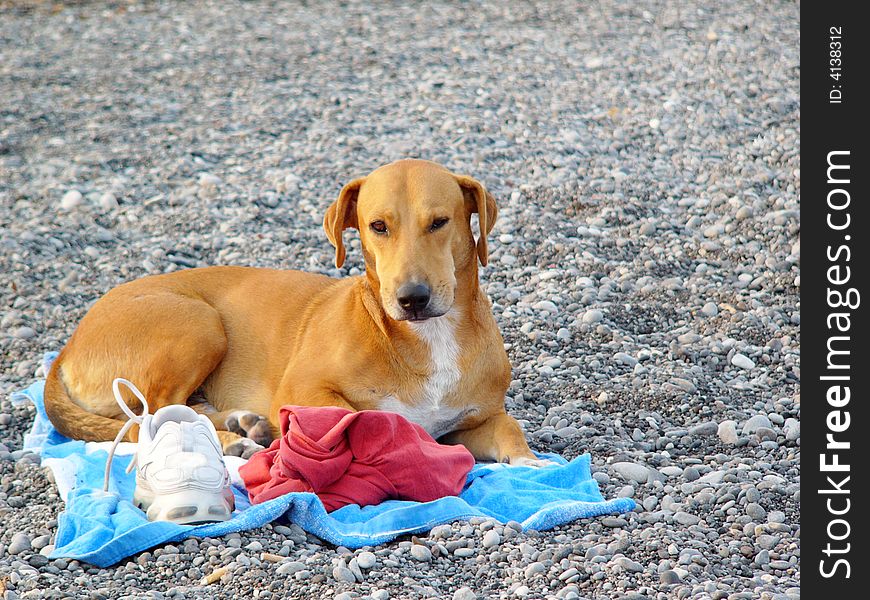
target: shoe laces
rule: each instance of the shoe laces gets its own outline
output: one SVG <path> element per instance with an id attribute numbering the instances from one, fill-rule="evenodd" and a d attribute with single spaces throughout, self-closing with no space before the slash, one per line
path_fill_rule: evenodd
<path id="1" fill-rule="evenodd" d="M 130 429 L 135 424 L 142 424 L 145 417 L 149 415 L 149 409 L 147 401 L 139 389 L 131 382 L 123 378 L 117 378 L 113 380 L 112 387 L 115 399 L 121 409 L 127 415 L 128 420 L 122 427 L 116 436 L 109 451 L 104 476 L 104 484 L 103 491 L 108 493 L 112 460 L 118 445 Z M 120 388 L 121 383 L 128 388 L 138 399 L 144 407 L 141 415 L 136 415 L 128 406 L 121 395 Z M 137 454 L 134 454 L 132 459 L 125 472 L 130 473 L 137 464 Z"/>

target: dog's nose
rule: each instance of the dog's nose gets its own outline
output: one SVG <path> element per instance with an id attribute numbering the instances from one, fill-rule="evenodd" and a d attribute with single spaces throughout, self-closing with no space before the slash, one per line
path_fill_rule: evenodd
<path id="1" fill-rule="evenodd" d="M 397 299 L 401 307 L 406 310 L 417 311 L 425 309 L 429 302 L 431 297 L 431 291 L 428 286 L 421 284 L 406 284 L 399 288 L 397 295 Z"/>

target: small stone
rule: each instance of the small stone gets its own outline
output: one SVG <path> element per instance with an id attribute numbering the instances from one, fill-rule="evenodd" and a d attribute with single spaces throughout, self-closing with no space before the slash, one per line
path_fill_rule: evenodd
<path id="1" fill-rule="evenodd" d="M 800 421 L 794 418 L 787 418 L 783 426 L 783 431 L 787 441 L 794 441 L 800 439 Z"/>
<path id="2" fill-rule="evenodd" d="M 624 498 L 629 498 L 633 497 L 635 492 L 635 488 L 631 485 L 626 485 L 619 489 L 617 493 L 617 497 Z"/>
<path id="3" fill-rule="evenodd" d="M 746 505 L 745 511 L 748 516 L 758 521 L 764 521 L 767 517 L 767 513 L 765 509 L 759 504 L 753 502 Z"/>
<path id="4" fill-rule="evenodd" d="M 75 190 L 69 190 L 62 196 L 60 204 L 62 209 L 67 210 L 71 210 L 81 204 L 83 197 L 79 191 Z"/>
<path id="5" fill-rule="evenodd" d="M 684 469 L 683 473 L 683 477 L 689 482 L 694 481 L 700 478 L 700 474 L 696 466 L 689 466 Z"/>
<path id="6" fill-rule="evenodd" d="M 15 338 L 22 339 L 30 339 L 36 336 L 36 331 L 32 328 L 27 326 L 23 326 L 16 329 L 13 334 Z"/>
<path id="7" fill-rule="evenodd" d="M 777 435 L 775 431 L 770 428 L 764 427 L 759 427 L 755 433 L 761 441 L 774 441 L 777 439 Z"/>
<path id="8" fill-rule="evenodd" d="M 681 578 L 675 571 L 671 570 L 666 570 L 659 575 L 660 583 L 664 585 L 673 585 L 681 582 Z"/>
<path id="9" fill-rule="evenodd" d="M 689 428 L 688 435 L 695 436 L 709 436 L 716 435 L 718 431 L 718 426 L 716 422 L 710 421 Z"/>
<path id="10" fill-rule="evenodd" d="M 477 600 L 477 595 L 468 587 L 461 587 L 454 592 L 453 596 L 453 600 Z"/>
<path id="11" fill-rule="evenodd" d="M 678 387 L 684 391 L 689 394 L 693 394 L 697 389 L 694 383 L 684 378 L 675 377 L 670 380 L 671 384 Z"/>
<path id="12" fill-rule="evenodd" d="M 338 566 L 332 570 L 332 574 L 335 580 L 346 583 L 356 583 L 356 578 L 350 569 L 346 567 L 342 566 Z"/>
<path id="13" fill-rule="evenodd" d="M 625 478 L 640 483 L 646 483 L 649 477 L 649 470 L 645 466 L 630 462 L 617 462 L 612 465 L 613 470 Z"/>
<path id="14" fill-rule="evenodd" d="M 498 546 L 501 542 L 501 538 L 499 534 L 494 530 L 488 530 L 483 538 L 482 542 L 483 548 L 490 548 Z"/>
<path id="15" fill-rule="evenodd" d="M 741 206 L 735 214 L 735 219 L 739 221 L 744 220 L 753 216 L 753 211 L 751 207 L 745 206 Z"/>
<path id="16" fill-rule="evenodd" d="M 110 211 L 114 209 L 118 208 L 119 205 L 116 197 L 113 193 L 109 192 L 105 192 L 99 197 L 98 203 L 101 209 L 105 211 Z"/>
<path id="17" fill-rule="evenodd" d="M 737 443 L 738 439 L 735 422 L 731 420 L 721 421 L 718 427 L 717 435 L 723 443 L 732 445 Z"/>
<path id="18" fill-rule="evenodd" d="M 283 191 L 292 193 L 298 191 L 303 180 L 300 176 L 292 173 L 285 174 L 283 181 Z"/>
<path id="19" fill-rule="evenodd" d="M 785 513 L 781 511 L 770 511 L 767 516 L 769 523 L 785 523 L 786 519 Z"/>
<path id="20" fill-rule="evenodd" d="M 707 302 L 701 309 L 701 313 L 708 317 L 715 317 L 720 312 L 716 304 L 712 302 Z"/>
<path id="21" fill-rule="evenodd" d="M 40 551 L 44 548 L 50 544 L 51 538 L 49 535 L 43 535 L 33 538 L 31 544 L 32 548 L 37 551 Z"/>
<path id="22" fill-rule="evenodd" d="M 198 180 L 200 186 L 205 187 L 215 187 L 221 184 L 222 182 L 221 178 L 213 174 L 207 173 L 201 173 Z"/>
<path id="23" fill-rule="evenodd" d="M 375 589 L 371 594 L 372 600 L 388 600 L 390 596 L 388 591 L 383 589 Z"/>
<path id="24" fill-rule="evenodd" d="M 19 532 L 13 535 L 6 551 L 11 555 L 15 555 L 31 550 L 31 539 L 27 534 Z"/>
<path id="25" fill-rule="evenodd" d="M 558 307 L 552 301 L 543 300 L 533 305 L 534 309 L 550 313 L 554 313 L 558 312 Z"/>
<path id="26" fill-rule="evenodd" d="M 674 516 L 674 520 L 680 524 L 684 526 L 690 526 L 698 524 L 700 521 L 699 517 L 691 514 L 684 511 L 678 511 Z"/>
<path id="27" fill-rule="evenodd" d="M 639 563 L 628 558 L 628 557 L 622 556 L 615 559 L 614 563 L 620 566 L 624 569 L 629 572 L 635 573 L 639 573 L 644 570 L 643 566 Z"/>
<path id="28" fill-rule="evenodd" d="M 348 564 L 348 568 L 354 575 L 357 581 L 360 582 L 364 581 L 364 576 L 356 558 L 352 558 Z"/>
<path id="29" fill-rule="evenodd" d="M 735 353 L 731 359 L 731 364 L 742 369 L 749 370 L 753 369 L 756 365 L 750 358 L 745 355 L 741 353 Z"/>
<path id="30" fill-rule="evenodd" d="M 715 470 L 709 472 L 698 479 L 698 483 L 717 485 L 722 482 L 725 476 L 726 472 L 723 470 Z"/>
<path id="31" fill-rule="evenodd" d="M 583 314 L 582 321 L 583 323 L 590 324 L 597 323 L 603 319 L 603 312 L 596 309 L 592 309 L 587 311 Z"/>
<path id="32" fill-rule="evenodd" d="M 432 554 L 431 550 L 427 547 L 423 545 L 419 544 L 414 544 L 411 548 L 410 553 L 413 558 L 421 562 L 428 562 L 432 560 Z"/>
<path id="33" fill-rule="evenodd" d="M 724 226 L 718 223 L 705 228 L 702 232 L 704 236 L 709 239 L 715 238 L 721 235 L 725 230 Z"/>
<path id="34" fill-rule="evenodd" d="M 376 558 L 375 554 L 371 552 L 366 551 L 361 553 L 357 556 L 357 563 L 361 569 L 370 569 L 375 566 L 376 562 Z"/>
<path id="35" fill-rule="evenodd" d="M 745 434 L 751 434 L 755 433 L 762 428 L 771 429 L 772 425 L 769 418 L 763 414 L 757 414 L 750 418 L 743 426 L 742 431 Z"/>
<path id="36" fill-rule="evenodd" d="M 638 364 L 638 360 L 630 355 L 624 352 L 618 352 L 613 355 L 614 360 L 622 364 L 626 365 L 630 367 L 634 367 L 634 365 Z"/>
<path id="37" fill-rule="evenodd" d="M 49 563 L 49 559 L 45 556 L 41 554 L 35 554 L 26 559 L 29 565 L 35 568 L 41 568 L 45 566 Z"/>

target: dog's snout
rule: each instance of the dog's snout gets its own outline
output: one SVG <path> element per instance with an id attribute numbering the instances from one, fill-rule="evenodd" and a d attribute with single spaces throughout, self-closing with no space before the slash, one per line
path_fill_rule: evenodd
<path id="1" fill-rule="evenodd" d="M 406 284 L 399 288 L 397 295 L 397 299 L 399 304 L 403 309 L 416 312 L 425 309 L 429 303 L 431 298 L 431 291 L 428 286 L 421 284 Z"/>

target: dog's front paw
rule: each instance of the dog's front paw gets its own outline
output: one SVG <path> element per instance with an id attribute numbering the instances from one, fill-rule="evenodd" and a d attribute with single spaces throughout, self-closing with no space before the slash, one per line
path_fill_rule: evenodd
<path id="1" fill-rule="evenodd" d="M 271 428 L 267 419 L 260 415 L 250 411 L 240 411 L 233 412 L 227 419 L 225 423 L 228 430 L 241 436 L 248 438 L 262 447 L 268 447 L 271 443 L 273 439 Z"/>
<path id="2" fill-rule="evenodd" d="M 524 457 L 510 458 L 506 461 L 512 466 L 522 466 L 538 468 L 546 467 L 559 464 L 554 461 L 547 459 L 541 459 L 533 457 Z"/>
<path id="3" fill-rule="evenodd" d="M 224 454 L 227 455 L 240 457 L 247 460 L 257 452 L 264 449 L 264 446 L 257 443 L 249 438 L 243 437 L 239 437 L 239 439 L 224 447 Z"/>

